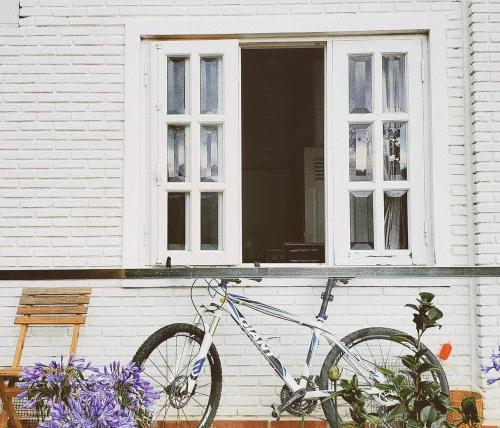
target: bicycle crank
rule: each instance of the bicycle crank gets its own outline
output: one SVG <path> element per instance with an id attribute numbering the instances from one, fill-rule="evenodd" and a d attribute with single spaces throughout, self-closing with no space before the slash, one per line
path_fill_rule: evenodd
<path id="1" fill-rule="evenodd" d="M 274 404 L 272 406 L 273 409 L 272 416 L 278 420 L 280 419 L 281 414 L 288 410 L 292 406 L 296 403 L 302 401 L 306 393 L 306 387 L 298 390 L 289 397 L 285 402 L 278 406 Z"/>

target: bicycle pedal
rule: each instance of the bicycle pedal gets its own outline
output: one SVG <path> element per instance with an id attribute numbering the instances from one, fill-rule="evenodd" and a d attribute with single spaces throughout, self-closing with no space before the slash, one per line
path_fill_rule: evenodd
<path id="1" fill-rule="evenodd" d="M 278 422 L 280 419 L 281 414 L 278 411 L 279 409 L 277 405 L 276 404 L 272 404 L 271 406 L 273 410 L 272 411 L 271 416 L 277 420 Z"/>
<path id="2" fill-rule="evenodd" d="M 307 389 L 303 388 L 298 390 L 289 397 L 287 401 L 278 406 L 277 407 L 274 403 L 272 406 L 273 409 L 272 416 L 278 420 L 282 414 L 296 402 L 302 400 L 306 393 L 306 390 Z"/>

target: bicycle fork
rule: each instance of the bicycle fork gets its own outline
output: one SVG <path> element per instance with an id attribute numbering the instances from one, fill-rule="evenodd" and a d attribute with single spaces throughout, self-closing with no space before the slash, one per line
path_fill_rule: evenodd
<path id="1" fill-rule="evenodd" d="M 210 325 L 203 324 L 205 332 L 200 348 L 196 356 L 192 359 L 191 372 L 187 380 L 187 388 L 186 393 L 191 396 L 194 392 L 197 384 L 198 377 L 201 372 L 206 361 L 209 349 L 212 344 L 214 335 L 220 321 L 221 316 L 218 312 L 213 314 L 213 319 Z M 196 325 L 202 321 L 200 315 L 196 315 L 192 323 Z M 186 344 L 189 351 L 192 351 L 193 339 L 189 339 Z M 176 363 L 176 366 L 182 364 L 184 349 L 179 359 Z"/>

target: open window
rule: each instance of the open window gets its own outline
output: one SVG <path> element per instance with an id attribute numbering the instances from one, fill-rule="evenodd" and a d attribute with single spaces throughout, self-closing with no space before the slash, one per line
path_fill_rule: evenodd
<path id="1" fill-rule="evenodd" d="M 146 68 L 148 123 L 146 138 L 149 142 L 148 233 L 151 264 L 163 264 L 169 255 L 175 264 L 214 265 L 250 263 L 326 263 L 331 265 L 372 264 L 423 264 L 429 261 L 427 219 L 429 215 L 425 161 L 427 125 L 424 114 L 424 95 L 421 36 L 396 37 L 353 37 L 347 41 L 325 36 L 314 42 L 275 43 L 266 41 L 244 42 L 237 40 L 185 40 L 151 41 L 147 43 Z"/>

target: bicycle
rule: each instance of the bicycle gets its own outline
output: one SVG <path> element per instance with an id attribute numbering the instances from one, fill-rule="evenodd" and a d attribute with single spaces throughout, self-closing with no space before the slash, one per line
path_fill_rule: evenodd
<path id="1" fill-rule="evenodd" d="M 410 349 L 414 351 L 408 343 L 403 343 L 397 338 L 407 335 L 400 331 L 384 327 L 365 328 L 349 334 L 339 341 L 332 332 L 323 327 L 328 306 L 333 299 L 332 289 L 339 283 L 347 284 L 347 279 L 330 278 L 321 296 L 322 302 L 319 312 L 314 321 L 303 320 L 291 313 L 228 291 L 229 283 L 240 283 L 240 279 L 222 279 L 214 284 L 208 282 L 212 297 L 211 304 L 198 306 L 205 314 L 213 317 L 209 325 L 194 303 L 191 290 L 191 299 L 197 313 L 192 324 L 179 323 L 167 325 L 154 333 L 142 344 L 133 358 L 134 362 L 144 368 L 145 375 L 161 388 L 161 408 L 155 410 L 152 425 L 159 420 L 174 420 L 174 426 L 208 428 L 215 417 L 221 396 L 222 374 L 220 357 L 212 341 L 223 312 L 228 313 L 267 361 L 284 383 L 280 395 L 281 403 L 273 406 L 272 417 L 279 419 L 284 412 L 297 416 L 310 415 L 320 401 L 326 419 L 332 428 L 340 428 L 349 418 L 348 406 L 341 398 L 331 399 L 335 386 L 328 377 L 331 367 L 341 368 L 345 377 L 356 373 L 360 381 L 360 385 L 368 396 L 367 404 L 369 409 L 383 415 L 386 408 L 394 404 L 374 385 L 387 380 L 378 367 L 394 369 L 400 365 L 399 357 Z M 312 335 L 303 372 L 299 378 L 294 378 L 287 370 L 268 344 L 239 310 L 240 306 L 311 329 Z M 319 375 L 313 376 L 310 371 L 317 352 L 320 337 L 324 337 L 331 348 L 324 361 Z M 444 371 L 440 370 L 431 374 L 440 385 L 442 392 L 449 394 L 448 383 Z M 425 360 L 440 367 L 439 361 L 427 348 L 423 347 Z"/>

